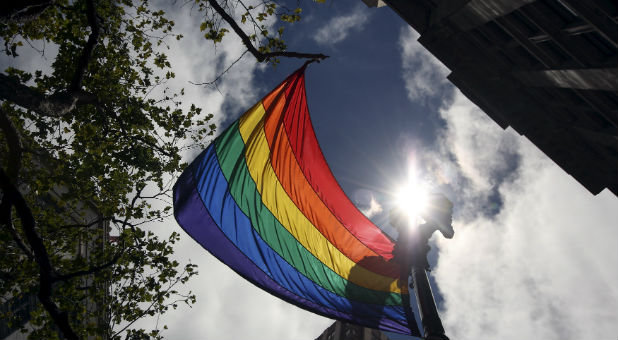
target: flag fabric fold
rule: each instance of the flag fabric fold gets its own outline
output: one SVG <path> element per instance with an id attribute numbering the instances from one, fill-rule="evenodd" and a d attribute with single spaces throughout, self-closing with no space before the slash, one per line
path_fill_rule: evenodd
<path id="1" fill-rule="evenodd" d="M 347 197 L 332 175 L 319 146 L 310 120 L 306 99 L 303 67 L 291 75 L 231 125 L 192 162 L 179 178 L 174 188 L 174 211 L 177 221 L 187 233 L 217 258 L 253 284 L 286 301 L 323 316 L 383 330 L 418 336 L 419 331 L 409 306 L 408 284 L 400 282 L 399 265 L 392 260 L 393 241 L 359 211 Z"/>

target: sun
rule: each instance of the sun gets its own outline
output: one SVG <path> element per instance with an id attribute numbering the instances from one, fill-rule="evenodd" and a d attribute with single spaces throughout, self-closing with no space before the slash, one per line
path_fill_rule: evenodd
<path id="1" fill-rule="evenodd" d="M 401 185 L 396 194 L 396 203 L 399 208 L 407 213 L 409 217 L 409 221 L 410 225 L 415 225 L 421 222 L 421 213 L 427 208 L 429 201 L 429 193 L 427 184 L 422 181 L 417 174 L 415 167 L 410 167 L 407 182 Z"/>

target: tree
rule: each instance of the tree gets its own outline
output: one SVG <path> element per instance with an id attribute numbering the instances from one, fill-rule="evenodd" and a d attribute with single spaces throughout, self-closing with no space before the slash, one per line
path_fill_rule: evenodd
<path id="1" fill-rule="evenodd" d="M 183 90 L 176 94 L 161 89 L 162 96 L 154 98 L 149 95 L 175 75 L 165 53 L 166 39 L 181 39 L 163 10 L 155 9 L 145 0 L 79 0 L 75 1 L 29 0 L 18 4 L 10 3 L 0 7 L 0 34 L 4 40 L 4 52 L 14 58 L 33 41 L 42 41 L 58 47 L 58 54 L 50 65 L 51 72 L 10 68 L 0 74 L 0 195 L 0 303 L 34 293 L 39 301 L 30 321 L 37 328 L 30 334 L 34 338 L 104 338 L 161 336 L 158 330 L 133 329 L 134 322 L 147 315 L 161 314 L 181 303 L 192 304 L 196 296 L 177 288 L 198 273 L 193 263 L 183 265 L 169 258 L 180 235 L 174 233 L 162 240 L 144 227 L 149 222 L 161 219 L 170 214 L 170 190 L 175 178 L 185 166 L 180 157 L 182 149 L 205 146 L 216 127 L 208 121 L 213 117 L 192 104 L 187 110 L 181 109 Z M 273 16 L 288 24 L 300 20 L 300 8 L 290 9 L 268 0 L 252 6 L 240 1 L 196 0 L 194 9 L 203 14 L 202 30 L 206 39 L 218 44 L 230 29 L 239 37 L 258 62 L 277 63 L 279 57 L 322 59 L 327 56 L 286 51 L 282 28 L 273 33 L 262 23 Z M 84 245 L 89 249 L 87 253 L 80 250 Z M 236 17 L 235 8 L 243 8 Z M 0 315 L 9 321 L 12 315 Z M 115 237 L 109 239 L 110 229 Z"/>

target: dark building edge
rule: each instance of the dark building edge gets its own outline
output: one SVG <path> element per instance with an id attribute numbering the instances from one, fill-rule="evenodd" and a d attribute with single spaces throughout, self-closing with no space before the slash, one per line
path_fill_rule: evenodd
<path id="1" fill-rule="evenodd" d="M 525 136 L 557 164 L 595 195 L 606 188 L 618 196 L 618 33 L 616 4 L 611 1 L 551 0 L 542 1 L 524 0 L 451 0 L 433 1 L 383 0 L 420 34 L 419 42 L 452 71 L 448 78 L 465 95 L 505 130 L 509 125 L 520 134 Z"/>

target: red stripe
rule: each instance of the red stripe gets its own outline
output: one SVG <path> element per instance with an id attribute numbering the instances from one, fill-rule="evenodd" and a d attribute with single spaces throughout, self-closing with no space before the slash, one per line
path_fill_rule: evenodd
<path id="1" fill-rule="evenodd" d="M 287 91 L 287 96 L 268 95 L 263 101 L 267 114 L 264 127 L 265 135 L 271 150 L 270 160 L 279 181 L 290 198 L 304 215 L 325 238 L 347 257 L 354 262 L 361 263 L 364 268 L 388 277 L 399 278 L 399 265 L 385 261 L 353 235 L 332 213 L 317 194 L 305 177 L 292 151 L 282 120 L 285 115 L 301 107 L 304 101 L 300 101 L 304 92 L 293 92 Z M 303 79 L 299 79 L 296 83 L 292 82 L 289 87 L 291 91 Z M 371 257 L 374 261 L 366 260 Z"/>
<path id="2" fill-rule="evenodd" d="M 299 80 L 290 100 L 295 103 L 295 109 L 285 113 L 284 121 L 286 132 L 289 138 L 291 147 L 298 162 L 306 178 L 320 198 L 329 209 L 346 228 L 357 238 L 368 247 L 387 260 L 393 257 L 392 253 L 394 245 L 393 241 L 389 238 L 354 206 L 338 184 L 329 168 L 318 144 L 309 115 L 305 94 L 304 73 Z"/>

